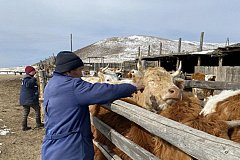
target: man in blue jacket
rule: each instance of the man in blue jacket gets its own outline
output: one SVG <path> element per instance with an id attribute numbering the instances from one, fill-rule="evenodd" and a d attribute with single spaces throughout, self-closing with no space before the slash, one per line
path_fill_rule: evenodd
<path id="1" fill-rule="evenodd" d="M 34 67 L 30 66 L 26 66 L 25 69 L 25 73 L 27 74 L 23 77 L 22 82 L 20 94 L 20 105 L 24 106 L 23 107 L 23 111 L 22 130 L 25 131 L 29 130 L 32 128 L 27 125 L 27 119 L 30 111 L 30 107 L 31 107 L 35 110 L 36 120 L 36 128 L 38 128 L 43 127 L 43 123 L 41 123 L 41 119 L 39 102 L 39 98 L 37 81 L 35 77 L 34 76 L 36 73 L 36 71 Z"/>
<path id="2" fill-rule="evenodd" d="M 88 106 L 94 104 L 103 104 L 108 103 L 120 98 L 131 96 L 131 94 L 140 89 L 143 89 L 142 86 L 127 84 L 116 84 L 96 83 L 94 84 L 81 80 L 82 69 L 84 65 L 80 58 L 72 52 L 67 51 L 63 51 L 57 54 L 55 72 L 45 88 L 44 93 L 44 101 L 45 125 L 46 131 L 42 146 L 42 160 L 94 160 L 94 152 L 92 138 L 90 119 L 90 115 Z"/>

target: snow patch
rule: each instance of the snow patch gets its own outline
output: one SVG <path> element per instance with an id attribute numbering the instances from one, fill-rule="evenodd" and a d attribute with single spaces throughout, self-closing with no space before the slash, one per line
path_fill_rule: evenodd
<path id="1" fill-rule="evenodd" d="M 12 133 L 14 132 L 9 131 L 11 130 L 6 128 L 8 127 L 4 125 L 0 130 L 0 136 L 4 136 L 8 134 Z"/>
<path id="2" fill-rule="evenodd" d="M 3 136 L 8 134 L 9 132 L 10 134 L 10 129 L 0 129 L 0 135 Z"/>

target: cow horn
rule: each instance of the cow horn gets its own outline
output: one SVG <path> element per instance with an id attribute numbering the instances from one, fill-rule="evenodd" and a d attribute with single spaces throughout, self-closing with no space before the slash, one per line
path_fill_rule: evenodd
<path id="1" fill-rule="evenodd" d="M 124 67 L 123 62 L 121 63 L 120 72 L 122 72 Z"/>
<path id="2" fill-rule="evenodd" d="M 103 67 L 102 72 L 104 72 L 108 69 L 109 65 L 109 64 L 104 68 Z"/>
<path id="3" fill-rule="evenodd" d="M 137 69 L 138 71 L 142 71 L 143 70 L 142 61 L 142 51 L 141 53 L 140 48 L 139 46 L 138 58 L 137 65 Z"/>
<path id="4" fill-rule="evenodd" d="M 173 78 L 179 75 L 180 75 L 182 67 L 182 61 L 179 62 L 179 66 L 177 70 L 178 71 L 176 71 L 170 75 L 173 77 Z"/>
<path id="5" fill-rule="evenodd" d="M 231 128 L 240 126 L 240 120 L 234 120 L 230 121 L 225 121 L 225 122 L 228 126 L 228 128 Z"/>

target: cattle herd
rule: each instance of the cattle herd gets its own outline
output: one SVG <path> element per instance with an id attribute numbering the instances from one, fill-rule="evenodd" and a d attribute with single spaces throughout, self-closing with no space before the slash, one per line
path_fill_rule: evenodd
<path id="1" fill-rule="evenodd" d="M 240 143 L 240 128 L 237 120 L 240 120 L 240 90 L 232 91 L 224 91 L 219 94 L 214 95 L 212 90 L 192 88 L 192 92 L 184 90 L 184 79 L 179 78 L 178 76 L 181 72 L 181 62 L 178 69 L 178 70 L 171 74 L 161 67 L 156 67 L 143 69 L 140 64 L 138 66 L 138 70 L 132 70 L 127 72 L 122 69 L 112 69 L 108 67 L 102 68 L 96 73 L 82 77 L 83 80 L 93 83 L 111 83 L 115 84 L 124 83 L 138 83 L 145 86 L 144 90 L 136 92 L 130 97 L 122 99 L 124 101 L 133 104 L 160 115 L 183 124 L 210 134 L 219 137 Z M 138 125 L 132 122 L 126 118 L 108 110 L 99 105 L 90 105 L 90 111 L 92 115 L 97 117 L 118 132 L 132 141 L 161 159 L 162 160 L 192 160 L 194 158 L 162 139 L 150 133 Z M 132 159 L 115 146 L 92 125 L 92 129 L 95 141 L 107 146 L 114 153 L 125 160 Z M 194 73 L 192 76 L 192 80 L 198 80 L 215 81 L 216 76 L 210 75 L 205 75 L 201 73 Z M 106 159 L 99 149 L 95 146 L 95 160 L 102 160 Z M 204 106 L 202 106 L 202 101 L 204 101 Z"/>

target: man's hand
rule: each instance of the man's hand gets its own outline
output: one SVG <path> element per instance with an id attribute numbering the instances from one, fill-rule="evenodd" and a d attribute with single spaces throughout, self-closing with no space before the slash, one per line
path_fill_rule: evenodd
<path id="1" fill-rule="evenodd" d="M 132 83 L 132 85 L 133 85 L 137 88 L 137 92 L 138 91 L 144 92 L 143 91 L 145 87 L 143 84 L 136 83 Z"/>

